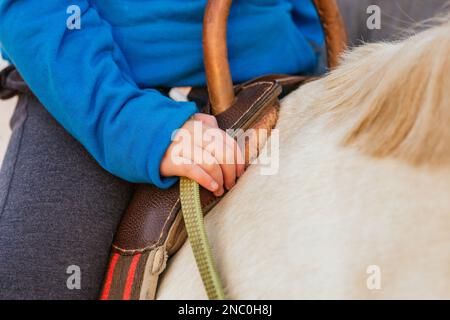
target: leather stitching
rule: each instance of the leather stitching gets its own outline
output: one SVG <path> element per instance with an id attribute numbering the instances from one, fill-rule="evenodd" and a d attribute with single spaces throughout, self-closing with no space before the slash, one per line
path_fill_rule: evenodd
<path id="1" fill-rule="evenodd" d="M 244 87 L 244 89 L 253 87 L 258 85 L 265 84 L 270 84 L 271 86 L 264 90 L 263 94 L 259 96 L 259 98 L 255 101 L 254 102 L 233 124 L 233 126 L 237 124 L 244 116 L 250 112 L 250 111 L 262 98 L 273 86 L 273 82 L 263 81 L 265 82 L 262 82 L 254 83 Z"/>
<path id="2" fill-rule="evenodd" d="M 150 250 L 154 249 L 162 238 L 168 222 L 172 215 L 175 209 L 181 200 L 178 198 L 176 202 L 172 208 L 164 223 L 162 230 L 159 236 L 158 240 L 147 246 L 143 248 L 135 249 L 124 249 L 119 247 L 114 244 L 112 245 L 114 249 L 122 253 L 132 254 L 137 253 L 141 253 Z"/>

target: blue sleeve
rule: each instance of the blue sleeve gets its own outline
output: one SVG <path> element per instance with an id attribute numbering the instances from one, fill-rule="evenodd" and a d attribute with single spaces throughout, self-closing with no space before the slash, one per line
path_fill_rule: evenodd
<path id="1" fill-rule="evenodd" d="M 54 0 L 36 1 L 14 0 L 0 0 L 0 42 L 10 60 L 17 68 L 33 92 L 48 110 L 94 157 L 109 172 L 131 182 L 142 183 L 151 183 L 161 188 L 166 188 L 176 182 L 176 177 L 165 179 L 160 177 L 159 170 L 160 162 L 171 140 L 172 132 L 183 125 L 191 115 L 197 111 L 195 104 L 175 102 L 162 95 L 156 90 L 139 88 L 129 75 L 126 62 L 112 36 L 111 26 L 103 20 L 87 0 Z M 67 8 L 72 5 L 78 5 L 81 9 L 81 29 L 69 30 L 66 24 L 68 17 Z"/>

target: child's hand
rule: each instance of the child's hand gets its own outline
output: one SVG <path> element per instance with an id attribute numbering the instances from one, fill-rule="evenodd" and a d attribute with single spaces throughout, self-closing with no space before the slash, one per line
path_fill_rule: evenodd
<path id="1" fill-rule="evenodd" d="M 236 178 L 241 176 L 245 170 L 244 159 L 241 151 L 236 141 L 219 128 L 216 120 L 213 116 L 198 113 L 186 122 L 177 134 L 163 157 L 160 167 L 160 172 L 163 177 L 176 176 L 182 176 L 190 178 L 212 192 L 217 196 L 221 196 L 224 192 L 224 188 L 231 189 L 235 184 Z"/>

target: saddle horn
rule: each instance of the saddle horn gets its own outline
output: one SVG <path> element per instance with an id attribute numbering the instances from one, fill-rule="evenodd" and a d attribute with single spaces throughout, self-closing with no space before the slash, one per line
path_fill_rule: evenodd
<path id="1" fill-rule="evenodd" d="M 212 111 L 213 115 L 218 115 L 228 109 L 233 103 L 235 99 L 233 84 L 228 60 L 227 37 L 227 25 L 230 9 L 232 4 L 232 0 L 208 0 L 204 17 L 203 38 L 204 61 L 208 88 Z M 340 54 L 345 50 L 347 41 L 346 33 L 340 12 L 335 0 L 312 0 L 315 6 L 321 21 L 325 35 L 328 64 L 329 68 L 333 68 L 337 66 Z"/>

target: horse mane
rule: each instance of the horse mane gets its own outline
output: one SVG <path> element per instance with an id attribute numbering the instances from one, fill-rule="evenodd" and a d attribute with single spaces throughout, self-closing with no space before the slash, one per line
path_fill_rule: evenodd
<path id="1" fill-rule="evenodd" d="M 356 124 L 352 124 L 352 129 L 344 137 L 343 145 L 356 147 L 363 152 L 374 157 L 393 157 L 404 160 L 413 165 L 446 165 L 450 163 L 450 16 L 447 16 L 439 25 L 419 33 L 403 41 L 364 45 L 346 53 L 342 58 L 341 66 L 324 78 L 324 88 L 323 93 L 312 107 L 321 112 L 331 113 L 333 121 L 356 118 Z M 356 117 L 348 117 L 352 113 Z"/>

